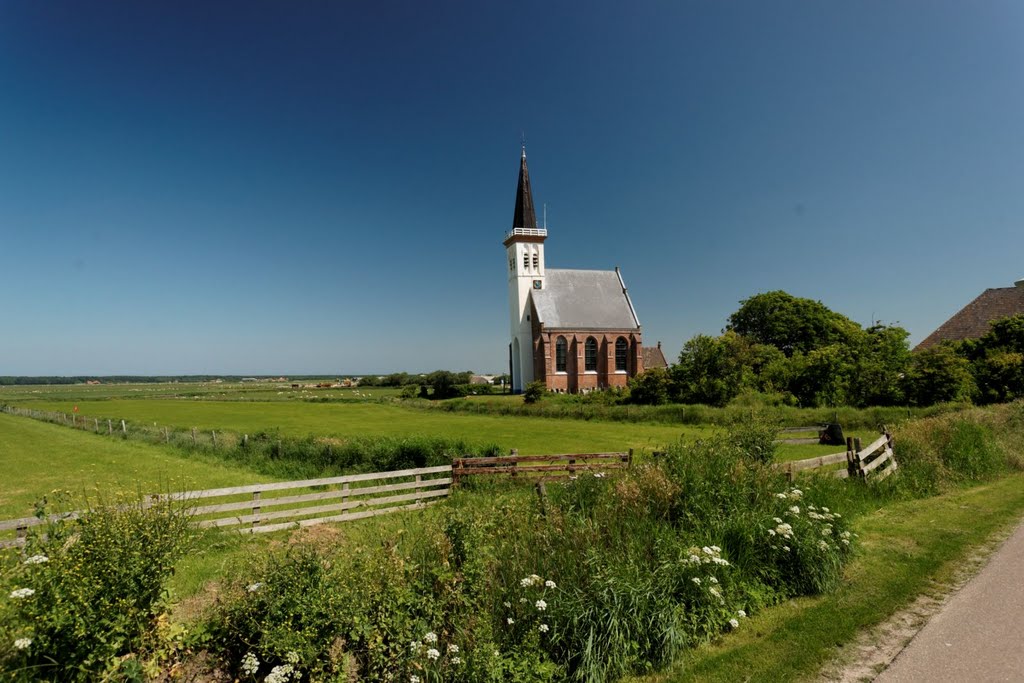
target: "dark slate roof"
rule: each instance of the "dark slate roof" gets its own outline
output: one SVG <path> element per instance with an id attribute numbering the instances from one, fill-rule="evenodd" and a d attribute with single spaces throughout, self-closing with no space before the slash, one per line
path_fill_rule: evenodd
<path id="1" fill-rule="evenodd" d="M 668 368 L 668 363 L 663 353 L 659 342 L 658 346 L 654 347 L 642 347 L 642 352 L 643 368 L 646 370 L 656 368 Z"/>
<path id="2" fill-rule="evenodd" d="M 545 274 L 543 290 L 530 290 L 538 322 L 548 328 L 569 329 L 595 329 L 628 330 L 639 329 L 640 325 L 618 270 L 610 271 L 556 269 L 548 268 Z"/>
<path id="3" fill-rule="evenodd" d="M 986 290 L 922 341 L 915 350 L 925 349 L 945 341 L 957 341 L 965 339 L 982 337 L 989 329 L 991 322 L 997 319 L 1024 313 L 1024 286 L 1005 288 L 991 288 Z"/>
<path id="4" fill-rule="evenodd" d="M 523 148 L 517 188 L 514 216 L 512 228 L 536 229 L 537 225 L 527 165 L 525 148 Z"/>

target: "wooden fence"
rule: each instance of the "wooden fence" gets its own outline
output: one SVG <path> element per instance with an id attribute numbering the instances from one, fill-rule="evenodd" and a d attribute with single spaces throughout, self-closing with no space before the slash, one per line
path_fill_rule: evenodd
<path id="1" fill-rule="evenodd" d="M 199 527 L 237 527 L 238 532 L 263 533 L 324 523 L 356 520 L 411 509 L 421 509 L 448 495 L 452 484 L 452 466 L 441 466 L 286 482 L 278 482 L 149 496 L 144 499 L 144 504 L 150 505 L 158 501 L 175 501 L 185 505 Z M 30 517 L 0 522 L 0 532 L 10 535 L 13 531 L 15 538 L 0 539 L 0 547 L 23 545 L 27 529 L 53 521 L 76 518 L 79 512 L 71 512 L 51 516 L 46 520 Z"/>
<path id="2" fill-rule="evenodd" d="M 453 460 L 452 471 L 454 482 L 458 483 L 462 477 L 478 475 L 489 475 L 506 474 L 513 477 L 540 474 L 546 479 L 570 477 L 580 472 L 602 473 L 607 470 L 624 469 L 631 467 L 633 452 L 631 448 L 628 452 L 605 453 L 519 456 L 515 450 L 508 456 L 475 457 L 457 458 Z"/>
<path id="3" fill-rule="evenodd" d="M 865 448 L 861 447 L 860 438 L 847 437 L 847 451 L 802 460 L 780 463 L 776 467 L 784 470 L 791 482 L 799 471 L 822 468 L 845 463 L 845 468 L 835 470 L 833 476 L 840 478 L 856 477 L 865 478 L 871 476 L 876 480 L 884 479 L 897 470 L 897 464 L 894 453 L 894 441 L 892 435 L 886 429 L 880 437 Z"/>

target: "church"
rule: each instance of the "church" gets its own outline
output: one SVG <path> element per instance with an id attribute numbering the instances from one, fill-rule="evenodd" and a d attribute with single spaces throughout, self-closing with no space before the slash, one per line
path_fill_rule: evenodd
<path id="1" fill-rule="evenodd" d="M 538 228 L 524 147 L 521 158 L 512 229 L 505 235 L 504 244 L 507 256 L 510 317 L 509 361 L 513 392 L 522 392 L 531 381 L 543 380 L 550 392 L 575 393 L 626 386 L 628 379 L 644 371 L 645 358 L 663 357 L 659 348 L 646 350 L 642 346 L 641 325 L 619 269 L 609 270 L 552 269 L 546 267 L 544 245 L 547 235 L 546 225 Z"/>

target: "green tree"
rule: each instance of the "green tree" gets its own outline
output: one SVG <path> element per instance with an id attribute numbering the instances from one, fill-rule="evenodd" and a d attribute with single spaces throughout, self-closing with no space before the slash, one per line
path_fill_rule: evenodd
<path id="1" fill-rule="evenodd" d="M 686 403 L 701 403 L 716 406 L 724 406 L 754 379 L 750 365 L 750 343 L 735 332 L 728 331 L 720 337 L 697 335 L 685 343 L 677 364 L 670 369 L 675 391 L 674 399 Z"/>
<path id="2" fill-rule="evenodd" d="M 793 296 L 780 290 L 755 295 L 742 301 L 739 309 L 730 316 L 727 328 L 757 343 L 774 346 L 788 356 L 801 352 L 805 353 L 824 346 L 847 342 L 860 328 L 856 323 L 824 306 L 821 302 Z"/>
<path id="3" fill-rule="evenodd" d="M 986 403 L 1010 401 L 1024 396 L 1024 314 L 998 319 L 992 323 L 989 331 L 979 339 L 965 341 L 959 347 L 960 352 L 971 361 L 972 370 L 978 389 L 978 398 L 980 402 Z"/>
<path id="4" fill-rule="evenodd" d="M 662 368 L 652 368 L 643 372 L 629 380 L 630 399 L 632 403 L 644 405 L 659 405 L 667 403 L 669 399 L 671 381 L 668 372 Z"/>
<path id="5" fill-rule="evenodd" d="M 849 402 L 857 406 L 885 406 L 905 404 L 904 381 L 910 365 L 910 353 L 907 341 L 909 334 L 903 327 L 876 324 L 855 337 L 855 346 L 851 349 L 853 367 L 850 373 Z"/>
<path id="6" fill-rule="evenodd" d="M 956 352 L 953 346 L 943 344 L 926 349 L 913 354 L 906 378 L 905 386 L 907 399 L 915 405 L 932 405 L 936 403 L 969 400 L 977 390 L 970 363 L 966 358 Z"/>

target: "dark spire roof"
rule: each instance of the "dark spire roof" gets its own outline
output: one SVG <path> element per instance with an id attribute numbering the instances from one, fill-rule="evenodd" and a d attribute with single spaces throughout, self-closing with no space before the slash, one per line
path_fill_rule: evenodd
<path id="1" fill-rule="evenodd" d="M 512 228 L 537 229 L 537 224 L 529 178 L 526 158 L 525 147 L 523 147 L 517 190 L 513 223 Z"/>

